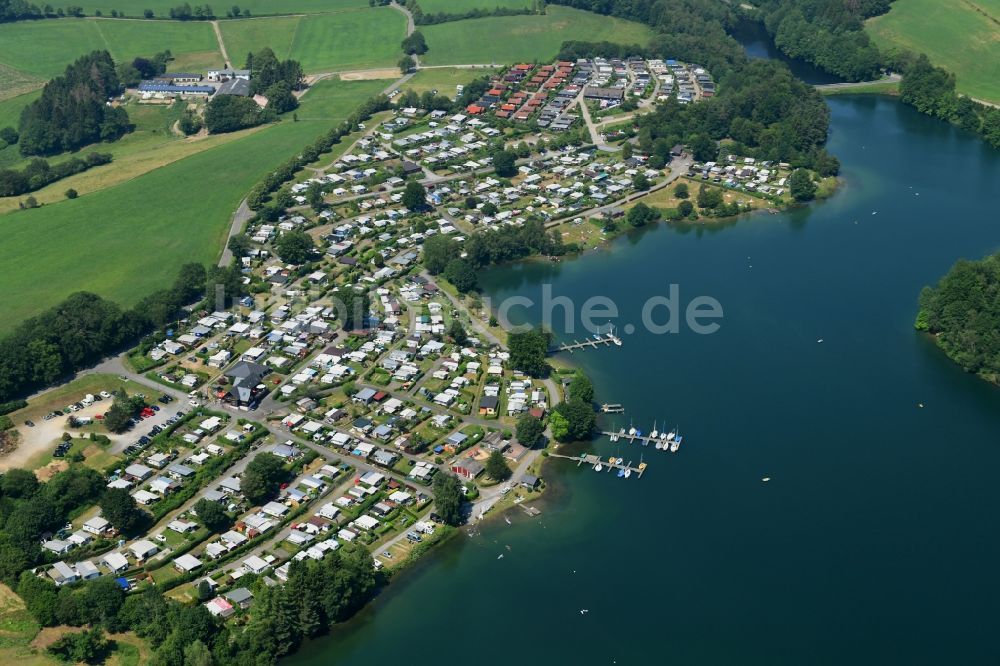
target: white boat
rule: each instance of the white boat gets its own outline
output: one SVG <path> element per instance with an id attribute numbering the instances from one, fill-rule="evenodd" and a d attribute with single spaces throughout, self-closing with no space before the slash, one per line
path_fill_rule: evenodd
<path id="1" fill-rule="evenodd" d="M 676 430 L 675 430 L 668 433 L 666 439 L 667 442 L 670 442 L 674 440 L 676 436 Z"/>
<path id="2" fill-rule="evenodd" d="M 760 480 L 765 483 L 769 482 L 772 479 L 769 477 L 764 477 Z"/>
<path id="3" fill-rule="evenodd" d="M 636 428 L 632 427 L 630 427 L 628 433 L 629 436 L 635 436 L 637 431 L 636 432 Z"/>
<path id="4" fill-rule="evenodd" d="M 617 465 L 621 465 L 623 461 L 623 459 L 619 457 L 615 460 L 615 464 Z"/>
<path id="5" fill-rule="evenodd" d="M 512 524 L 508 516 L 504 516 L 504 519 L 507 524 L 510 525 Z"/>
<path id="6" fill-rule="evenodd" d="M 650 433 L 649 436 L 650 437 L 654 439 L 658 438 L 659 432 L 657 428 L 656 423 L 656 422 L 654 422 L 654 427 Z"/>
<path id="7" fill-rule="evenodd" d="M 630 468 L 628 469 L 626 469 L 624 474 L 624 478 L 628 478 L 630 477 L 632 472 Z"/>
<path id="8" fill-rule="evenodd" d="M 599 472 L 603 471 L 603 466 L 599 461 L 594 467 L 595 472 Z"/>
<path id="9" fill-rule="evenodd" d="M 656 441 L 655 447 L 658 451 L 659 450 L 663 448 L 663 444 L 662 440 L 658 439 Z"/>
<path id="10" fill-rule="evenodd" d="M 673 442 L 671 445 L 670 450 L 673 453 L 677 452 L 681 443 L 681 437 L 677 437 Z"/>

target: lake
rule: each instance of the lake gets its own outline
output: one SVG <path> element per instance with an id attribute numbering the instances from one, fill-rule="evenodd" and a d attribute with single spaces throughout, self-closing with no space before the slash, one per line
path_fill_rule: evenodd
<path id="1" fill-rule="evenodd" d="M 912 327 L 920 287 L 937 281 L 959 257 L 981 257 L 1000 246 L 1000 219 L 991 200 L 1000 177 L 1000 155 L 974 138 L 886 98 L 832 97 L 830 151 L 842 161 L 844 186 L 832 199 L 794 212 L 748 216 L 728 225 L 660 226 L 617 239 L 609 247 L 560 264 L 531 263 L 495 269 L 483 277 L 485 292 L 498 299 L 519 294 L 539 300 L 543 284 L 579 303 L 592 294 L 608 295 L 620 308 L 619 324 L 638 323 L 643 302 L 677 284 L 683 301 L 703 294 L 717 299 L 725 313 L 713 335 L 633 333 L 620 347 L 582 352 L 571 358 L 595 380 L 598 400 L 624 403 L 627 411 L 614 425 L 678 425 L 686 440 L 677 454 L 599 439 L 583 448 L 650 464 L 642 479 L 621 479 L 554 459 L 545 466 L 549 489 L 537 519 L 512 512 L 513 526 L 494 520 L 478 536 L 455 539 L 398 580 L 359 616 L 285 662 L 299 666 L 388 663 L 392 660 L 490 665 L 519 661 L 586 664 L 996 664 L 1000 535 L 988 516 L 1000 503 L 1000 391 L 961 371 Z"/>

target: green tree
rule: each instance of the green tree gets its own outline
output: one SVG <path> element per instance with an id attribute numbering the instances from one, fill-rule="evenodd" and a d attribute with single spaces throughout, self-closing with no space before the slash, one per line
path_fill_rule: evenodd
<path id="1" fill-rule="evenodd" d="M 408 55 L 404 55 L 398 62 L 398 67 L 401 73 L 405 75 L 414 70 L 416 66 L 416 62 L 412 56 Z"/>
<path id="2" fill-rule="evenodd" d="M 817 187 L 810 174 L 807 170 L 800 168 L 792 172 L 789 181 L 789 192 L 796 201 L 802 202 L 811 200 L 815 198 Z"/>
<path id="3" fill-rule="evenodd" d="M 434 506 L 436 512 L 446 524 L 454 526 L 462 523 L 462 506 L 464 499 L 461 483 L 457 477 L 447 472 L 439 472 L 434 478 L 433 484 Z"/>
<path id="4" fill-rule="evenodd" d="M 284 467 L 283 461 L 272 453 L 265 452 L 259 454 L 250 461 L 241 477 L 241 492 L 252 504 L 259 505 L 264 503 L 270 499 L 277 493 L 279 485 L 287 478 L 288 474 Z"/>
<path id="5" fill-rule="evenodd" d="M 633 148 L 631 142 L 625 141 L 622 145 L 622 153 L 621 155 L 622 159 L 626 160 L 630 159 L 633 155 Z"/>
<path id="6" fill-rule="evenodd" d="M 428 272 L 432 275 L 437 275 L 443 272 L 448 263 L 453 257 L 456 250 L 455 242 L 445 235 L 441 234 L 436 234 L 424 240 L 422 248 L 423 250 L 423 262 Z"/>
<path id="7" fill-rule="evenodd" d="M 193 507 L 196 514 L 200 521 L 210 530 L 217 533 L 227 530 L 231 524 L 231 520 L 223 508 L 219 503 L 202 498 Z"/>
<path id="8" fill-rule="evenodd" d="M 570 428 L 568 419 L 559 412 L 555 411 L 550 415 L 549 422 L 549 426 L 553 437 L 558 441 L 562 442 L 570 440 Z"/>
<path id="9" fill-rule="evenodd" d="M 227 244 L 228 249 L 232 252 L 235 257 L 240 258 L 248 255 L 252 247 L 249 236 L 243 233 L 232 235 Z"/>
<path id="10" fill-rule="evenodd" d="M 301 265 L 313 259 L 315 255 L 315 243 L 310 235 L 302 231 L 293 230 L 282 234 L 275 243 L 275 251 L 283 262 L 295 265 Z"/>
<path id="11" fill-rule="evenodd" d="M 568 401 L 561 403 L 554 408 L 553 417 L 558 414 L 564 420 L 565 424 L 560 423 L 559 433 L 556 432 L 556 426 L 551 419 L 553 435 L 558 441 L 574 441 L 588 439 L 593 431 L 596 424 L 596 415 L 591 405 L 572 397 Z"/>
<path id="12" fill-rule="evenodd" d="M 456 318 L 453 318 L 448 330 L 448 334 L 457 346 L 464 346 L 468 340 L 468 336 L 460 321 Z"/>
<path id="13" fill-rule="evenodd" d="M 634 227 L 642 227 L 650 223 L 656 222 L 660 217 L 659 211 L 655 208 L 651 207 L 640 201 L 629 210 L 626 218 L 629 224 Z"/>
<path id="14" fill-rule="evenodd" d="M 20 576 L 16 591 L 19 597 L 23 600 L 28 611 L 35 620 L 43 626 L 51 626 L 57 624 L 56 613 L 58 602 L 58 589 L 49 579 L 40 577 L 29 571 L 24 571 Z"/>
<path id="15" fill-rule="evenodd" d="M 678 206 L 678 210 L 682 217 L 687 217 L 691 215 L 694 211 L 694 206 L 689 200 L 685 200 L 680 202 Z"/>
<path id="16" fill-rule="evenodd" d="M 507 150 L 499 150 L 492 155 L 492 160 L 496 175 L 503 178 L 510 178 L 517 174 L 516 160 L 517 158 L 514 152 Z"/>
<path id="17" fill-rule="evenodd" d="M 634 176 L 632 183 L 633 188 L 639 191 L 644 191 L 649 189 L 651 184 L 644 172 L 640 171 Z"/>
<path id="18" fill-rule="evenodd" d="M 124 534 L 133 534 L 147 523 L 148 515 L 139 508 L 134 498 L 125 489 L 109 488 L 103 494 L 100 501 L 101 515 L 106 519 L 117 529 Z"/>
<path id="19" fill-rule="evenodd" d="M 471 264 L 467 260 L 460 258 L 455 258 L 448 262 L 444 271 L 444 277 L 462 293 L 466 293 L 476 288 L 478 281 L 478 274 Z"/>
<path id="20" fill-rule="evenodd" d="M 183 666 L 213 666 L 214 662 L 212 655 L 205 643 L 199 640 L 196 640 L 184 648 L 183 657 Z"/>
<path id="21" fill-rule="evenodd" d="M 592 403 L 594 399 L 594 390 L 591 380 L 581 370 L 577 370 L 569 384 L 569 394 L 572 398 L 588 404 Z"/>
<path id="22" fill-rule="evenodd" d="M 541 443 L 544 433 L 544 426 L 541 420 L 528 414 L 524 414 L 518 418 L 516 426 L 516 439 L 523 445 L 529 448 L 533 448 Z"/>
<path id="23" fill-rule="evenodd" d="M 485 464 L 485 470 L 487 475 L 492 479 L 496 481 L 503 481 L 509 478 L 512 473 L 502 453 L 497 450 L 495 450 L 490 453 Z"/>
<path id="24" fill-rule="evenodd" d="M 546 358 L 551 341 L 551 334 L 540 327 L 532 330 L 523 332 L 511 332 L 508 336 L 508 346 L 511 366 L 516 370 L 523 372 L 533 377 L 543 377 L 548 375 L 549 369 Z"/>
<path id="25" fill-rule="evenodd" d="M 420 211 L 427 208 L 426 197 L 426 191 L 423 185 L 415 180 L 409 180 L 405 186 L 401 201 L 404 207 L 412 211 Z"/>
<path id="26" fill-rule="evenodd" d="M 674 194 L 676 198 L 683 199 L 687 199 L 689 196 L 689 188 L 687 184 L 683 182 L 677 184 L 674 188 Z"/>
<path id="27" fill-rule="evenodd" d="M 419 30 L 416 30 L 403 40 L 401 46 L 403 52 L 409 55 L 421 55 L 427 52 L 428 49 L 425 38 Z"/>
<path id="28" fill-rule="evenodd" d="M 19 468 L 12 468 L 0 477 L 0 492 L 4 498 L 27 499 L 33 496 L 38 490 L 40 486 L 38 479 L 33 472 Z"/>
<path id="29" fill-rule="evenodd" d="M 111 652 L 112 644 L 104 635 L 103 631 L 98 626 L 81 632 L 65 634 L 47 648 L 48 652 L 61 660 L 72 663 L 98 664 L 103 662 Z"/>
<path id="30" fill-rule="evenodd" d="M 71 188 L 67 190 L 66 189 L 65 195 L 67 199 L 74 199 L 78 197 L 78 193 L 75 189 Z"/>

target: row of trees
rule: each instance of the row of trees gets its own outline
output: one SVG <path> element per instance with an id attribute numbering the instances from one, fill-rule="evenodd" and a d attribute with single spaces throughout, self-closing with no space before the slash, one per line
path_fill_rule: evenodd
<path id="1" fill-rule="evenodd" d="M 209 277 L 201 264 L 188 264 L 183 267 L 171 288 L 158 291 L 142 299 L 132 309 L 124 310 L 114 303 L 89 292 L 74 293 L 57 305 L 23 322 L 0 340 L 0 401 L 10 400 L 51 384 L 67 374 L 91 365 L 109 353 L 174 320 L 180 315 L 182 306 L 193 302 L 206 293 L 206 282 L 224 280 L 229 294 L 240 293 L 239 274 L 230 279 L 216 271 Z"/>
<path id="2" fill-rule="evenodd" d="M 75 157 L 52 166 L 47 160 L 40 158 L 32 159 L 22 170 L 8 169 L 0 169 L 0 196 L 16 196 L 37 190 L 47 185 L 75 174 L 80 173 L 94 167 L 110 163 L 112 159 L 111 153 L 99 153 L 93 152 L 83 158 Z"/>
<path id="3" fill-rule="evenodd" d="M 210 20 L 215 18 L 212 8 L 207 4 L 193 7 L 187 2 L 170 9 L 168 14 L 171 19 L 184 21 L 187 20 Z"/>
<path id="4" fill-rule="evenodd" d="M 115 64 L 107 51 L 102 49 L 81 57 L 66 68 L 64 75 L 51 80 L 45 86 L 40 97 L 22 110 L 19 128 L 19 149 L 22 155 L 48 155 L 71 150 L 99 141 L 114 141 L 133 129 L 124 108 L 106 105 L 108 99 L 121 93 L 123 87 L 117 75 Z"/>
<path id="5" fill-rule="evenodd" d="M 448 12 L 424 13 L 416 0 L 407 0 L 405 5 L 413 16 L 415 25 L 431 25 L 454 21 L 495 16 L 513 16 L 540 13 L 544 13 L 544 2 L 539 2 L 537 11 L 533 6 L 521 7 L 502 7 L 498 6 L 490 9 L 484 7 L 454 12 Z M 370 4 L 374 4 L 374 0 L 370 0 Z"/>
<path id="6" fill-rule="evenodd" d="M 917 329 L 933 333 L 938 344 L 950 358 L 967 371 L 976 373 L 995 383 L 1000 383 L 1000 253 L 978 261 L 959 260 L 935 287 L 924 287 L 919 298 L 920 309 L 916 323 Z"/>
<path id="7" fill-rule="evenodd" d="M 757 5 L 764 16 L 764 25 L 773 38 L 776 46 L 788 56 L 805 60 L 849 81 L 868 80 L 879 76 L 882 55 L 864 31 L 864 19 L 887 12 L 891 0 L 853 0 L 849 3 L 842 0 L 765 0 Z"/>
<path id="8" fill-rule="evenodd" d="M 1000 148 L 1000 109 L 983 105 L 955 92 L 955 76 L 941 68 L 934 66 L 924 54 L 917 56 L 907 53 L 894 55 L 894 65 L 904 73 L 900 88 L 900 100 L 923 113 L 955 124 L 964 129 L 978 134 L 993 147 Z"/>

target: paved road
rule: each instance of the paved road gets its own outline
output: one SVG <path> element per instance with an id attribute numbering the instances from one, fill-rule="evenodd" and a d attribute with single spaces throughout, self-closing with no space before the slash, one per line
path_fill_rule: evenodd
<path id="1" fill-rule="evenodd" d="M 223 251 L 217 266 L 225 267 L 231 264 L 234 258 L 233 254 L 229 247 L 229 240 L 234 236 L 242 233 L 247 223 L 254 215 L 253 211 L 249 208 L 247 198 L 244 198 L 241 202 L 233 216 L 230 228 Z"/>

